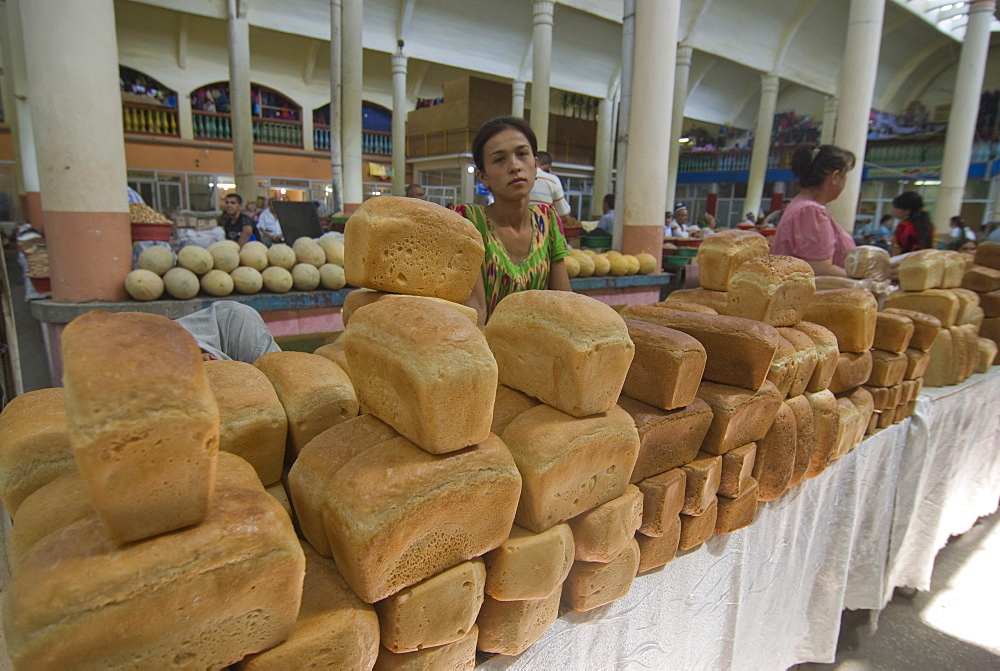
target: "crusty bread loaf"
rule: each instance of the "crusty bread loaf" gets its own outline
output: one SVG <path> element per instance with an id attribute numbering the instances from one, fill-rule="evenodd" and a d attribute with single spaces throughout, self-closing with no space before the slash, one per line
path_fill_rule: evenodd
<path id="1" fill-rule="evenodd" d="M 836 394 L 844 392 L 867 383 L 871 376 L 873 365 L 872 350 L 866 350 L 860 353 L 843 352 L 839 355 L 837 368 L 829 386 L 830 391 Z"/>
<path id="2" fill-rule="evenodd" d="M 698 249 L 699 280 L 701 288 L 724 292 L 727 291 L 729 281 L 743 263 L 753 258 L 769 254 L 769 246 L 766 238 L 755 231 L 745 231 L 737 229 L 726 229 L 704 239 Z"/>
<path id="3" fill-rule="evenodd" d="M 879 281 L 888 279 L 891 265 L 890 255 L 885 249 L 872 245 L 863 245 L 847 252 L 844 261 L 844 268 L 849 278 L 858 279 L 871 279 Z"/>
<path id="4" fill-rule="evenodd" d="M 867 430 L 872 415 L 874 411 L 874 403 L 872 395 L 865 387 L 860 387 L 842 395 L 854 404 L 857 409 L 860 416 L 856 433 L 853 440 L 853 444 L 856 445 L 862 441 Z"/>
<path id="5" fill-rule="evenodd" d="M 896 406 L 891 408 L 888 408 L 881 413 L 877 421 L 877 429 L 881 430 L 890 426 L 894 423 L 895 415 L 897 410 Z"/>
<path id="6" fill-rule="evenodd" d="M 634 348 L 624 321 L 610 306 L 584 295 L 555 291 L 525 291 L 511 294 L 498 305 L 485 329 L 486 338 L 497 362 L 501 382 L 577 418 L 608 411 L 617 401 L 634 355 Z"/>
<path id="7" fill-rule="evenodd" d="M 324 357 L 303 352 L 285 351 L 268 353 L 258 358 L 254 365 L 267 377 L 276 392 L 287 417 L 287 443 L 291 455 L 296 455 L 315 436 L 333 426 L 358 415 L 359 405 L 354 385 L 345 372 L 331 360 Z"/>
<path id="8" fill-rule="evenodd" d="M 756 455 L 756 443 L 750 443 L 725 453 L 722 457 L 722 467 L 718 495 L 727 498 L 737 498 L 745 492 L 751 477 Z"/>
<path id="9" fill-rule="evenodd" d="M 769 382 L 765 382 L 758 392 L 752 392 L 734 387 L 704 381 L 699 388 L 699 397 L 711 407 L 713 412 L 713 420 L 700 449 L 710 454 L 723 454 L 742 445 L 756 441 L 765 435 L 779 409 L 783 397 L 776 387 Z"/>
<path id="10" fill-rule="evenodd" d="M 991 241 L 984 241 L 978 245 L 974 259 L 974 263 L 978 265 L 1000 270 L 1000 243 Z"/>
<path id="11" fill-rule="evenodd" d="M 941 283 L 941 288 L 947 289 L 960 287 L 962 282 L 963 277 L 968 265 L 969 255 L 952 250 L 942 250 L 945 266 L 944 274 Z"/>
<path id="12" fill-rule="evenodd" d="M 856 405 L 847 397 L 838 397 L 838 408 L 840 416 L 838 439 L 837 458 L 843 457 L 855 448 L 860 441 L 858 436 L 863 434 L 868 422 L 862 423 L 862 416 Z"/>
<path id="13" fill-rule="evenodd" d="M 646 479 L 637 484 L 643 495 L 642 523 L 639 529 L 641 534 L 651 537 L 658 537 L 668 532 L 684 505 L 686 498 L 686 471 L 682 468 L 676 468 Z"/>
<path id="14" fill-rule="evenodd" d="M 625 319 L 628 333 L 635 347 L 635 353 L 621 392 L 625 396 L 664 410 L 670 410 L 687 406 L 695 400 L 697 389 L 705 369 L 707 358 L 705 349 L 699 341 L 683 332 L 647 322 Z"/>
<path id="15" fill-rule="evenodd" d="M 240 456 L 253 466 L 265 487 L 280 481 L 287 435 L 287 421 L 285 411 L 271 383 L 262 372 L 250 364 L 238 361 L 217 361 L 208 361 L 205 366 L 211 388 L 219 407 L 220 419 L 220 449 Z"/>
<path id="16" fill-rule="evenodd" d="M 867 382 L 870 386 L 883 387 L 889 387 L 900 384 L 904 379 L 908 365 L 908 360 L 905 354 L 900 354 L 876 350 L 872 350 L 872 370 Z"/>
<path id="17" fill-rule="evenodd" d="M 670 519 L 662 535 L 657 537 L 651 537 L 640 533 L 636 533 L 636 540 L 640 549 L 640 559 L 637 572 L 642 573 L 665 565 L 675 558 L 679 544 L 681 524 L 679 514 Z"/>
<path id="18" fill-rule="evenodd" d="M 937 317 L 923 312 L 902 308 L 887 307 L 884 313 L 905 316 L 913 322 L 914 330 L 908 346 L 910 348 L 926 352 L 930 349 L 937 335 L 938 330 L 942 329 L 942 323 Z"/>
<path id="19" fill-rule="evenodd" d="M 500 601 L 486 597 L 477 622 L 479 627 L 480 635 L 478 646 L 481 651 L 506 655 L 517 655 L 524 651 L 539 639 L 558 618 L 561 595 L 561 589 L 557 589 L 547 598 L 534 600 Z M 429 666 L 425 669 L 450 667 Z"/>
<path id="20" fill-rule="evenodd" d="M 838 445 L 839 425 L 839 418 L 838 401 L 832 392 L 828 390 L 805 394 L 813 410 L 814 444 L 813 452 L 805 476 L 807 478 L 814 478 L 824 471 L 835 457 Z"/>
<path id="21" fill-rule="evenodd" d="M 814 374 L 819 361 L 817 348 L 812 338 L 805 333 L 794 328 L 782 327 L 778 329 L 780 335 L 793 346 L 794 352 L 791 359 L 792 365 L 791 385 L 789 387 L 787 396 L 792 397 L 799 396 L 805 392 Z"/>
<path id="22" fill-rule="evenodd" d="M 680 514 L 681 526 L 680 537 L 678 545 L 678 550 L 688 550 L 706 541 L 715 534 L 715 528 L 718 515 L 718 502 L 716 499 L 702 515 L 695 516 Z"/>
<path id="23" fill-rule="evenodd" d="M 639 550 L 637 541 L 633 538 L 622 552 L 613 561 L 606 563 L 576 561 L 573 566 L 564 584 L 562 595 L 562 602 L 574 611 L 588 611 L 615 600 L 628 593 L 639 566 Z"/>
<path id="24" fill-rule="evenodd" d="M 493 418 L 490 431 L 499 436 L 512 420 L 522 412 L 539 404 L 537 400 L 523 393 L 499 383 L 497 390 L 493 413 Z"/>
<path id="25" fill-rule="evenodd" d="M 930 350 L 930 361 L 924 375 L 924 384 L 929 387 L 939 387 L 954 384 L 957 380 L 957 373 L 954 369 L 955 345 L 952 332 L 947 328 L 940 329 L 933 345 Z"/>
<path id="26" fill-rule="evenodd" d="M 767 377 L 780 337 L 775 328 L 763 323 L 742 318 L 667 311 L 651 306 L 630 306 L 623 311 L 624 318 L 645 321 L 684 332 L 701 342 L 708 356 L 703 377 L 709 381 L 755 390 L 759 389 Z"/>
<path id="27" fill-rule="evenodd" d="M 694 312 L 705 314 L 719 314 L 718 311 L 711 307 L 694 302 L 677 299 L 670 300 L 669 298 L 666 300 L 654 303 L 655 306 L 679 311 Z"/>
<path id="28" fill-rule="evenodd" d="M 837 338 L 840 352 L 862 352 L 871 348 L 873 342 L 878 308 L 877 299 L 868 291 L 843 289 L 816 292 L 806 311 L 804 319 L 821 325 L 832 331 Z"/>
<path id="29" fill-rule="evenodd" d="M 979 330 L 979 335 L 994 341 L 1000 345 L 1000 318 L 985 318 Z"/>
<path id="30" fill-rule="evenodd" d="M 235 455 L 219 453 L 214 498 L 202 523 L 121 546 L 110 540 L 86 496 L 45 503 L 54 517 L 43 524 L 53 530 L 22 549 L 9 589 L 4 611 L 5 636 L 14 668 L 37 669 L 100 668 L 170 668 L 180 660 L 189 668 L 221 668 L 283 642 L 292 630 L 299 610 L 305 565 L 304 554 L 286 513 L 264 490 L 251 466 Z M 19 511 L 15 526 L 34 519 L 27 499 Z M 41 503 L 57 480 L 33 494 Z M 80 483 L 81 475 L 63 476 L 76 480 Z"/>
<path id="31" fill-rule="evenodd" d="M 960 288 L 947 289 L 959 299 L 959 311 L 956 320 L 956 324 L 960 325 L 973 322 L 976 318 L 976 310 L 980 305 L 980 295 L 977 293 L 968 289 Z"/>
<path id="32" fill-rule="evenodd" d="M 978 340 L 978 331 L 971 323 L 954 327 L 953 339 L 956 344 L 960 342 L 963 344 L 961 357 L 956 352 L 956 366 L 959 372 L 959 381 L 963 381 L 973 374 L 978 364 L 979 353 Z"/>
<path id="33" fill-rule="evenodd" d="M 721 482 L 722 456 L 701 453 L 697 459 L 683 466 L 686 484 L 684 504 L 680 512 L 687 515 L 701 515 L 706 511 L 717 494 Z"/>
<path id="34" fill-rule="evenodd" d="M 788 396 L 798 368 L 795 346 L 783 336 L 779 342 L 767 376 L 768 381 L 775 385 L 783 397 Z"/>
<path id="35" fill-rule="evenodd" d="M 959 315 L 960 301 L 950 290 L 932 289 L 919 292 L 896 291 L 887 297 L 885 305 L 887 309 L 894 308 L 899 308 L 921 312 L 935 317 L 940 320 L 942 327 L 954 326 Z"/>
<path id="36" fill-rule="evenodd" d="M 110 537 L 122 543 L 138 540 L 200 522 L 206 516 L 212 496 L 219 437 L 219 409 L 211 391 L 199 347 L 192 336 L 177 323 L 157 315 L 125 312 L 115 314 L 93 311 L 74 319 L 62 333 L 63 381 L 68 432 L 75 459 L 97 513 Z"/>
<path id="37" fill-rule="evenodd" d="M 734 499 L 719 496 L 717 501 L 718 510 L 715 528 L 715 534 L 721 534 L 729 533 L 750 525 L 756 516 L 759 498 L 759 485 L 756 480 L 751 477 L 745 490 L 740 496 Z"/>
<path id="38" fill-rule="evenodd" d="M 994 365 L 996 361 L 998 351 L 998 347 L 996 343 L 989 339 L 981 337 L 977 339 L 977 346 L 979 355 L 975 372 L 980 374 L 988 372 L 990 366 Z"/>
<path id="39" fill-rule="evenodd" d="M 903 382 L 900 386 L 899 402 L 903 403 L 907 403 L 917 397 L 915 394 L 918 383 L 913 380 L 909 380 Z M 870 388 L 869 391 L 871 393 Z"/>
<path id="40" fill-rule="evenodd" d="M 468 318 L 475 326 L 478 322 L 478 313 L 476 309 L 459 303 L 431 296 L 416 296 L 403 293 L 391 293 L 362 288 L 354 290 L 348 293 L 344 300 L 341 315 L 345 327 L 347 327 L 351 317 L 357 309 L 381 300 L 400 298 L 410 300 L 421 300 L 437 302 L 441 305 L 457 310 Z"/>
<path id="41" fill-rule="evenodd" d="M 485 257 L 485 248 L 481 236 L 473 224 L 459 214 L 431 202 L 394 196 L 380 196 L 366 200 L 345 225 L 345 276 L 347 284 L 394 293 L 436 297 L 462 304 L 470 296 Z"/>
<path id="42" fill-rule="evenodd" d="M 717 291 L 701 288 L 692 288 L 690 289 L 679 289 L 672 292 L 666 297 L 666 302 L 681 301 L 691 303 L 699 304 L 714 310 L 717 314 L 726 315 L 728 308 L 728 295 L 726 291 L 722 290 Z"/>
<path id="43" fill-rule="evenodd" d="M 801 320 L 815 290 L 814 271 L 807 262 L 791 256 L 767 255 L 753 258 L 740 265 L 730 278 L 727 289 L 729 300 L 727 315 L 756 320 L 778 327 L 793 326 Z"/>
<path id="44" fill-rule="evenodd" d="M 13 517 L 21 503 L 28 495 L 60 476 L 76 471 L 76 464 L 70 447 L 62 388 L 48 388 L 21 394 L 10 401 L 0 414 L 0 498 L 9 515 Z"/>
<path id="45" fill-rule="evenodd" d="M 880 412 L 890 406 L 890 388 L 880 387 L 874 387 L 867 385 L 863 386 L 872 396 L 874 410 Z"/>
<path id="46" fill-rule="evenodd" d="M 318 347 L 313 353 L 331 360 L 335 363 L 350 377 L 350 371 L 344 348 L 343 340 L 338 338 L 335 342 Z"/>
<path id="47" fill-rule="evenodd" d="M 604 503 L 569 520 L 569 525 L 572 529 L 575 548 L 575 560 L 593 562 L 608 562 L 613 560 L 629 543 L 642 524 L 643 512 L 643 493 L 634 485 L 630 484 L 621 496 Z"/>
<path id="48" fill-rule="evenodd" d="M 452 643 L 466 636 L 474 625 L 483 601 L 486 570 L 482 558 L 475 558 L 470 561 L 462 562 L 414 585 L 409 586 L 374 604 L 378 617 L 382 645 L 392 652 L 403 653 Z"/>
<path id="49" fill-rule="evenodd" d="M 962 287 L 974 291 L 982 293 L 998 290 L 1000 290 L 1000 269 L 977 265 L 974 265 L 966 271 L 963 277 Z"/>
<path id="50" fill-rule="evenodd" d="M 512 455 L 523 480 L 516 518 L 516 523 L 536 533 L 622 495 L 627 488 L 639 449 L 638 434 L 631 416 L 616 406 L 604 414 L 581 418 L 575 418 L 548 406 L 539 405 L 522 413 L 509 424 L 501 437 Z"/>
<path id="51" fill-rule="evenodd" d="M 822 291 L 838 289 L 851 289 L 868 291 L 866 285 L 863 281 L 839 276 L 824 276 L 822 275 L 815 278 L 815 286 L 817 291 Z"/>
<path id="52" fill-rule="evenodd" d="M 968 323 L 976 328 L 977 333 L 981 327 L 983 322 L 985 319 L 985 312 L 982 308 L 977 306 L 972 308 Z"/>
<path id="53" fill-rule="evenodd" d="M 473 625 L 468 634 L 457 641 L 444 645 L 406 653 L 393 653 L 381 645 L 374 666 L 375 671 L 419 671 L 427 669 L 447 669 L 457 671 L 473 671 L 476 663 L 476 649 L 480 631 L 478 625 Z"/>
<path id="54" fill-rule="evenodd" d="M 568 524 L 558 524 L 540 533 L 535 533 L 516 525 L 511 529 L 510 535 L 504 543 L 484 556 L 486 567 L 485 593 L 496 600 L 505 601 L 545 599 L 558 592 L 574 561 L 575 549 L 573 532 Z"/>
<path id="55" fill-rule="evenodd" d="M 77 472 L 72 472 L 53 480 L 26 497 L 19 508 L 15 518 L 19 522 L 10 532 L 7 550 L 7 557 L 11 572 L 17 574 L 20 561 L 25 552 L 46 536 L 94 514 L 93 507 L 88 503 L 89 499 L 85 484 Z"/>
<path id="56" fill-rule="evenodd" d="M 940 288 L 945 275 L 945 256 L 942 251 L 934 249 L 925 249 L 906 254 L 901 260 L 898 270 L 898 281 L 901 288 L 905 291 L 921 291 Z"/>
<path id="57" fill-rule="evenodd" d="M 980 300 L 980 306 L 984 311 L 985 318 L 993 318 L 1000 317 L 1000 290 L 979 294 Z"/>
<path id="58" fill-rule="evenodd" d="M 793 328 L 809 336 L 813 340 L 816 356 L 816 365 L 806 387 L 807 391 L 815 393 L 828 388 L 836 369 L 839 356 L 839 346 L 835 334 L 821 325 L 803 321 Z"/>
<path id="59" fill-rule="evenodd" d="M 786 400 L 785 403 L 794 414 L 796 427 L 796 443 L 794 461 L 787 488 L 797 487 L 803 480 L 811 462 L 816 440 L 815 421 L 813 410 L 808 398 L 804 394 Z"/>
<path id="60" fill-rule="evenodd" d="M 888 352 L 901 353 L 907 349 L 914 332 L 913 320 L 903 315 L 881 312 L 877 316 L 875 335 L 873 345 L 874 349 Z"/>
<path id="61" fill-rule="evenodd" d="M 779 497 L 788 486 L 794 466 L 797 440 L 795 413 L 786 403 L 782 403 L 769 430 L 765 436 L 756 441 L 757 447 L 755 462 L 752 475 L 759 485 L 758 492 L 758 500 L 770 501 Z"/>
<path id="62" fill-rule="evenodd" d="M 374 608 L 358 599 L 343 580 L 332 560 L 322 557 L 306 543 L 301 543 L 306 562 L 301 606 L 294 627 L 286 640 L 264 652 L 247 657 L 236 667 L 241 671 L 266 671 L 281 669 L 316 667 L 337 668 L 371 668 L 379 653 L 379 624 Z"/>
<path id="63" fill-rule="evenodd" d="M 426 301 L 395 300 L 378 302 L 359 309 L 342 337 L 359 400 L 365 408 L 422 448 L 434 454 L 448 453 L 484 441 L 489 436 L 497 385 L 497 365 L 481 331 L 455 310 Z"/>
<path id="64" fill-rule="evenodd" d="M 662 472 L 679 467 L 695 458 L 702 444 L 713 418 L 712 410 L 705 402 L 697 398 L 688 406 L 676 410 L 664 411 L 623 396 L 619 400 L 619 406 L 631 416 L 636 426 L 640 441 L 639 453 L 629 482 L 635 483 Z"/>

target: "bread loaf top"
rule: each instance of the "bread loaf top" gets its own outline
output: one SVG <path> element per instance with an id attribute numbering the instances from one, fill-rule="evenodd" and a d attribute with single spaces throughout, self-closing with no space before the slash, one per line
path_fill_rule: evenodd
<path id="1" fill-rule="evenodd" d="M 828 307 L 852 306 L 870 309 L 873 313 L 877 311 L 877 301 L 871 292 L 859 289 L 834 289 L 830 290 L 817 291 L 813 297 L 810 306 Z"/>
<path id="2" fill-rule="evenodd" d="M 205 363 L 206 372 L 221 412 L 226 411 L 233 413 L 237 412 L 261 416 L 266 410 L 277 407 L 280 412 L 281 407 L 279 398 L 267 376 L 253 365 L 240 361 L 226 361 L 218 360 Z"/>
<path id="3" fill-rule="evenodd" d="M 736 271 L 730 279 L 730 283 L 742 279 L 772 285 L 788 282 L 804 281 L 814 285 L 815 274 L 812 268 L 807 262 L 795 257 L 780 255 L 765 255 L 753 258 L 743 263 Z"/>
<path id="4" fill-rule="evenodd" d="M 345 297 L 342 309 L 342 317 L 345 328 L 354 312 L 361 307 L 385 299 L 399 299 L 432 301 L 459 311 L 472 321 L 474 325 L 478 323 L 478 313 L 475 309 L 462 304 L 430 296 L 413 296 L 406 294 L 397 294 L 379 291 L 371 289 L 360 288 L 352 291 Z"/>
<path id="5" fill-rule="evenodd" d="M 995 269 L 1000 269 L 1000 242 L 984 241 L 978 245 L 974 260 L 974 264 L 989 267 Z"/>
<path id="6" fill-rule="evenodd" d="M 702 250 L 734 250 L 745 245 L 751 245 L 767 254 L 768 246 L 766 238 L 756 231 L 736 229 L 726 229 L 717 232 L 704 239 L 699 247 L 699 255 Z"/>
<path id="7" fill-rule="evenodd" d="M 668 300 L 653 303 L 654 306 L 666 309 L 685 312 L 692 312 L 715 315 L 719 314 L 716 310 L 711 307 L 690 301 L 680 300 Z"/>
<path id="8" fill-rule="evenodd" d="M 704 346 L 695 338 L 683 332 L 653 323 L 630 319 L 625 319 L 630 337 L 635 341 L 641 339 L 645 346 L 676 353 L 676 356 L 686 355 L 705 356 Z"/>
<path id="9" fill-rule="evenodd" d="M 49 434 L 64 434 L 67 430 L 66 415 L 63 397 L 64 393 L 62 387 L 56 387 L 27 392 L 13 398 L 0 413 L 0 471 L 10 467 L 5 461 L 10 447 L 18 440 L 30 435 Z"/>
<path id="10" fill-rule="evenodd" d="M 913 321 L 915 325 L 919 324 L 927 328 L 939 329 L 942 328 L 942 323 L 938 318 L 932 315 L 918 311 L 899 308 L 886 308 L 883 312 L 890 314 L 900 315 L 908 318 Z"/>
<path id="11" fill-rule="evenodd" d="M 586 351 L 603 344 L 628 340 L 628 333 L 623 319 L 613 308 L 588 296 L 568 292 L 541 290 L 530 290 L 512 294 L 504 298 L 498 305 L 485 329 L 487 338 L 503 329 L 515 329 L 528 333 L 537 329 L 556 333 L 564 337 L 580 351 Z"/>
<path id="12" fill-rule="evenodd" d="M 844 267 L 848 277 L 858 279 L 887 280 L 890 272 L 891 262 L 889 253 L 880 247 L 872 245 L 864 245 L 849 251 L 845 256 Z"/>
<path id="13" fill-rule="evenodd" d="M 694 331 L 719 334 L 725 336 L 740 334 L 744 337 L 758 342 L 771 349 L 776 349 L 780 340 L 780 336 L 775 328 L 762 322 L 745 318 L 667 310 L 654 306 L 629 306 L 623 313 L 624 318 L 647 321 L 690 334 Z"/>

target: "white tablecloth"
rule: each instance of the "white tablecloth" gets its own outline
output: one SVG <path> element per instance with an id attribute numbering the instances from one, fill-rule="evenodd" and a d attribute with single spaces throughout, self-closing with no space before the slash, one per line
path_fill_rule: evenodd
<path id="1" fill-rule="evenodd" d="M 978 517 L 995 511 L 1000 497 L 1000 416 L 995 405 L 1000 393 L 1000 367 L 952 388 L 926 390 L 913 417 L 871 437 L 820 475 L 772 502 L 759 505 L 757 518 L 751 527 L 714 538 L 657 571 L 639 576 L 626 597 L 588 613 L 564 612 L 543 638 L 518 657 L 495 656 L 482 662 L 481 668 L 577 668 L 783 669 L 804 661 L 833 662 L 843 608 L 882 609 L 898 584 L 927 589 L 935 555 L 951 535 L 966 531 Z"/>

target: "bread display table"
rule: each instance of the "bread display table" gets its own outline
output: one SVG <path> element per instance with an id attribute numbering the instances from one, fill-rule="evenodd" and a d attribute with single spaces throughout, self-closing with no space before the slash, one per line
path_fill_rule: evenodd
<path id="1" fill-rule="evenodd" d="M 1000 368 L 995 367 L 987 374 L 974 376 L 961 385 L 923 391 L 914 417 L 877 433 L 816 478 L 761 507 L 752 526 L 711 540 L 661 569 L 638 577 L 626 597 L 588 613 L 565 613 L 541 639 L 517 658 L 496 656 L 483 661 L 482 668 L 615 668 L 633 664 L 647 668 L 684 668 L 783 669 L 804 661 L 833 662 L 842 609 L 881 609 L 899 584 L 927 590 L 935 557 L 950 535 L 965 532 L 979 517 L 996 510 L 1000 492 L 1000 420 L 994 404 L 1000 390 Z"/>

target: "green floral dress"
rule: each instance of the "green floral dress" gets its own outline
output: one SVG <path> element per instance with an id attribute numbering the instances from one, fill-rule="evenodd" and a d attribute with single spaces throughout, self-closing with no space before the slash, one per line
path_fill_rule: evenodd
<path id="1" fill-rule="evenodd" d="M 502 242 L 497 236 L 483 208 L 474 204 L 456 206 L 456 211 L 471 221 L 480 232 L 485 246 L 485 257 L 482 269 L 482 274 L 486 297 L 487 319 L 491 316 L 499 301 L 511 293 L 534 289 L 548 289 L 550 264 L 569 255 L 564 237 L 560 230 L 558 216 L 549 205 L 535 205 L 530 207 L 534 229 L 532 244 L 528 254 L 519 264 L 513 262 Z"/>

